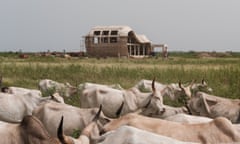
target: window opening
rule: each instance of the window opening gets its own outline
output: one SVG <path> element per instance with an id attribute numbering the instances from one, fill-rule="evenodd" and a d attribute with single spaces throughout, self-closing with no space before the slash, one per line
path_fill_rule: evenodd
<path id="1" fill-rule="evenodd" d="M 117 37 L 110 37 L 110 43 L 117 43 Z"/>
<path id="2" fill-rule="evenodd" d="M 94 44 L 98 44 L 99 42 L 99 41 L 98 37 L 94 37 Z"/>
<path id="3" fill-rule="evenodd" d="M 100 35 L 100 31 L 94 31 L 94 35 Z"/>
<path id="4" fill-rule="evenodd" d="M 111 35 L 118 35 L 118 31 L 114 30 L 115 31 L 111 31 Z"/>
<path id="5" fill-rule="evenodd" d="M 108 35 L 109 33 L 109 31 L 103 31 L 103 35 Z"/>

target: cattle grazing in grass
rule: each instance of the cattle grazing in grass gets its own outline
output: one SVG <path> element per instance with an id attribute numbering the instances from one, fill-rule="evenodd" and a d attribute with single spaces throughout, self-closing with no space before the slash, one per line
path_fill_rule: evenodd
<path id="1" fill-rule="evenodd" d="M 82 83 L 78 85 L 78 90 L 80 94 L 83 90 L 91 88 L 100 87 L 105 87 L 112 88 L 120 90 L 122 90 L 124 89 L 120 86 L 122 85 L 117 84 L 107 85 L 94 83 L 88 82 L 84 82 L 86 83 Z"/>
<path id="2" fill-rule="evenodd" d="M 192 86 L 189 86 L 185 87 L 180 85 L 181 88 L 185 95 L 189 98 L 187 102 L 187 104 L 190 110 L 193 115 L 206 116 L 206 117 L 215 118 L 221 116 L 227 118 L 233 123 L 240 123 L 240 100 L 238 99 L 231 99 L 225 98 L 218 96 L 213 95 L 203 92 L 199 90 L 195 91 L 191 91 L 188 89 Z"/>
<path id="3" fill-rule="evenodd" d="M 181 87 L 179 87 L 179 83 L 164 84 L 157 82 L 155 82 L 155 86 L 157 91 L 160 91 L 163 97 L 168 97 L 172 100 L 174 101 L 181 97 L 182 93 Z M 188 86 L 189 90 L 193 91 L 200 90 L 198 89 L 204 90 L 208 92 L 211 92 L 212 90 L 207 84 L 205 80 L 203 78 L 201 82 L 202 83 L 196 83 L 196 81 L 195 80 L 191 82 L 190 86 L 189 87 Z M 138 88 L 141 91 L 151 91 L 151 85 L 152 81 L 150 80 L 143 79 L 139 81 L 134 87 Z"/>
<path id="4" fill-rule="evenodd" d="M 21 122 L 24 116 L 28 115 L 32 115 L 32 111 L 38 106 L 41 104 L 46 103 L 51 101 L 55 101 L 59 102 L 59 99 L 62 103 L 63 99 L 60 96 L 56 94 L 51 96 L 46 97 L 42 97 L 38 95 L 34 95 L 33 93 L 25 93 L 21 95 L 10 94 L 6 93 L 0 93 L 0 120 L 8 122 Z"/>
<path id="5" fill-rule="evenodd" d="M 42 94 L 46 94 L 50 95 L 49 94 L 57 92 L 58 93 L 62 96 L 67 97 L 69 97 L 77 93 L 78 92 L 77 87 L 75 87 L 71 85 L 68 83 L 59 83 L 59 82 L 48 79 L 42 79 L 44 80 L 40 80 L 38 86 L 39 86 L 39 90 L 40 90 L 44 93 Z"/>
<path id="6" fill-rule="evenodd" d="M 224 98 L 212 95 L 202 92 L 197 92 L 196 94 L 191 96 L 191 98 L 188 102 L 189 107 L 191 111 L 194 115 L 206 116 L 211 118 L 215 118 L 220 116 L 228 118 L 232 123 L 240 123 L 240 100 L 238 99 L 232 99 Z"/>
<path id="7" fill-rule="evenodd" d="M 64 115 L 64 133 L 67 135 L 71 135 L 76 130 L 83 130 L 92 120 L 98 111 L 98 108 L 80 108 L 66 104 L 63 104 L 54 102 L 50 102 L 48 103 L 42 104 L 42 105 L 38 107 L 33 111 L 33 115 L 35 116 L 41 121 L 48 131 L 52 136 L 56 136 L 56 131 L 58 126 L 58 122 L 62 115 L 63 117 Z M 105 117 L 102 112 L 99 117 L 99 121 L 103 123 L 103 125 L 105 121 Z"/>
<path id="8" fill-rule="evenodd" d="M 41 122 L 36 117 L 32 116 L 24 116 L 23 120 L 20 123 L 16 124 L 9 123 L 0 121 L 0 138 L 1 136 L 0 143 L 3 144 L 90 144 L 90 137 L 95 135 L 94 130 L 97 126 L 97 121 L 100 115 L 101 107 L 98 112 L 95 116 L 90 124 L 85 127 L 81 133 L 81 135 L 76 139 L 69 136 L 65 135 L 63 128 L 63 117 L 62 117 L 60 122 L 57 129 L 57 137 L 54 137 L 50 135 Z"/>
<path id="9" fill-rule="evenodd" d="M 100 103 L 101 104 L 105 107 L 103 107 L 103 112 L 107 117 L 114 118 L 116 117 L 116 113 L 117 109 L 121 106 L 122 102 L 124 102 L 123 111 L 122 109 L 121 115 L 123 115 L 130 112 L 136 112 L 136 111 L 145 107 L 150 104 L 149 108 L 148 109 L 150 112 L 155 110 L 156 109 L 159 111 L 164 111 L 162 96 L 159 91 L 156 91 L 155 86 L 155 78 L 152 82 L 152 87 L 153 91 L 151 92 L 144 93 L 139 91 L 139 89 L 133 87 L 133 88 L 126 90 L 120 90 L 107 87 L 94 87 L 87 89 L 83 90 L 83 91 L 80 98 L 80 107 L 84 108 L 99 107 Z"/>
<path id="10" fill-rule="evenodd" d="M 32 89 L 24 88 L 20 87 L 16 87 L 10 86 L 12 87 L 4 87 L 2 88 L 2 92 L 11 94 L 20 95 L 27 93 L 33 93 L 31 94 L 42 96 L 42 94 L 40 90 Z"/>
<path id="11" fill-rule="evenodd" d="M 199 116 L 192 115 L 181 113 L 167 117 L 164 118 L 164 120 L 172 121 L 176 122 L 185 123 L 194 124 L 199 123 L 203 123 L 212 121 L 213 119 L 207 117 Z"/>
<path id="12" fill-rule="evenodd" d="M 117 129 L 109 132 L 103 135 L 98 138 L 98 144 L 113 144 L 111 143 L 118 144 L 129 144 L 127 143 L 136 144 L 196 144 L 198 143 L 189 142 L 185 142 L 181 141 L 168 137 L 160 135 L 133 127 L 129 126 L 122 126 Z"/>
<path id="13" fill-rule="evenodd" d="M 180 107 L 174 107 L 167 105 L 162 106 L 164 107 L 164 111 L 160 111 L 156 110 L 155 111 L 152 109 L 153 110 L 149 109 L 150 110 L 146 109 L 142 110 L 143 111 L 139 113 L 142 115 L 143 115 L 156 118 L 161 118 L 163 119 L 168 117 L 173 116 L 177 114 L 190 114 L 189 110 L 184 106 Z"/>
<path id="14" fill-rule="evenodd" d="M 123 116 L 118 119 L 113 120 L 105 125 L 102 130 L 102 134 L 104 132 L 112 131 L 110 130 L 115 130 L 121 126 L 126 125 L 135 127 L 144 130 L 155 133 L 161 135 L 166 136 L 182 141 L 190 142 L 207 143 L 223 143 L 240 142 L 240 135 L 229 120 L 223 117 L 219 117 L 207 123 L 193 124 L 185 124 L 174 122 L 148 117 L 132 113 Z"/>
<path id="15" fill-rule="evenodd" d="M 22 123 L 16 124 L 15 124 L 4 122 L 0 122 L 0 138 L 1 136 L 0 143 L 3 144 L 61 144 L 59 140 L 50 136 L 44 127 L 38 119 L 32 116 L 25 116 L 21 122 Z"/>
<path id="16" fill-rule="evenodd" d="M 62 144 L 91 144 L 96 141 L 94 139 L 99 136 L 99 132 L 98 123 L 97 123 L 99 119 L 101 114 L 102 106 L 100 106 L 97 112 L 91 121 L 82 131 L 80 136 L 76 139 L 73 138 L 69 136 L 65 135 L 63 125 L 63 117 L 62 115 L 61 121 L 58 127 L 58 131 L 57 133 L 58 137 Z M 65 126 L 65 122 L 64 120 L 64 124 Z"/>

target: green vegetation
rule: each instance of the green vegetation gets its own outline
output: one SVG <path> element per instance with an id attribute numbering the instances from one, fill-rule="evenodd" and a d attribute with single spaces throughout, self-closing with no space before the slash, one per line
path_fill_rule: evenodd
<path id="1" fill-rule="evenodd" d="M 199 57 L 199 54 L 192 52 L 187 53 L 174 53 L 170 54 L 170 58 L 167 60 L 163 60 L 159 58 L 130 59 L 106 58 L 108 59 L 85 58 L 76 58 L 66 59 L 58 57 L 42 57 L 32 54 L 26 59 L 20 59 L 16 53 L 12 53 L 8 54 L 4 53 L 0 53 L 0 73 L 3 77 L 3 85 L 10 86 L 17 86 L 37 89 L 39 80 L 48 78 L 60 82 L 68 82 L 73 85 L 77 85 L 84 82 L 93 82 L 105 84 L 114 84 L 119 83 L 124 88 L 130 88 L 142 79 L 152 79 L 156 76 L 156 80 L 162 83 L 176 83 L 180 80 L 184 83 L 196 79 L 199 83 L 203 77 L 207 81 L 209 86 L 213 88 L 213 94 L 225 97 L 234 98 L 239 98 L 240 94 L 240 53 L 231 53 L 232 56 L 208 57 Z M 74 97 L 66 101 L 77 106 L 78 101 L 76 97 Z"/>

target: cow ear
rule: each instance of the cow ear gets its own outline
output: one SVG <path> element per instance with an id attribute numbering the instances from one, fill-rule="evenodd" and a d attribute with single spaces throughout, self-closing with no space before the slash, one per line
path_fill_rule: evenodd
<path id="1" fill-rule="evenodd" d="M 105 122 L 106 123 L 112 122 L 111 121 L 111 120 L 107 118 L 104 118 Z"/>
<path id="2" fill-rule="evenodd" d="M 53 94 L 49 95 L 51 96 L 51 100 L 55 99 L 54 98 Z"/>
<path id="3" fill-rule="evenodd" d="M 51 96 L 51 98 L 50 96 L 51 100 L 56 101 L 56 96 L 55 98 L 54 94 L 49 95 Z"/>
<path id="4" fill-rule="evenodd" d="M 193 84 L 196 83 L 196 79 L 192 80 L 192 82 L 190 84 L 190 88 L 192 88 Z"/>
<path id="5" fill-rule="evenodd" d="M 206 104 L 210 107 L 217 104 L 219 102 L 217 100 L 213 100 L 211 99 L 205 98 Z"/>
<path id="6" fill-rule="evenodd" d="M 205 81 L 203 77 L 202 81 L 202 85 L 207 85 L 206 81 Z"/>

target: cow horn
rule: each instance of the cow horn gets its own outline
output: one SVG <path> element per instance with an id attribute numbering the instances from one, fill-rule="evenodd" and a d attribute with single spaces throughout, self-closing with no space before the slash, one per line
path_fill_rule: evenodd
<path id="1" fill-rule="evenodd" d="M 180 80 L 179 83 L 178 83 L 180 88 L 182 89 L 182 84 Z"/>
<path id="2" fill-rule="evenodd" d="M 204 78 L 202 80 L 202 85 L 206 85 L 206 82 Z"/>
<path id="3" fill-rule="evenodd" d="M 102 106 L 101 104 L 97 113 L 93 119 L 92 121 L 97 121 L 98 120 L 102 110 Z"/>
<path id="4" fill-rule="evenodd" d="M 122 102 L 121 106 L 119 108 L 116 113 L 117 118 L 121 116 L 120 115 L 122 111 L 124 104 L 124 102 Z"/>
<path id="5" fill-rule="evenodd" d="M 58 133 L 57 134 L 59 139 L 62 143 L 66 143 L 65 142 L 63 131 L 63 115 L 61 118 L 60 124 L 59 122 Z"/>
<path id="6" fill-rule="evenodd" d="M 155 92 L 155 76 L 152 82 L 152 91 Z"/>

